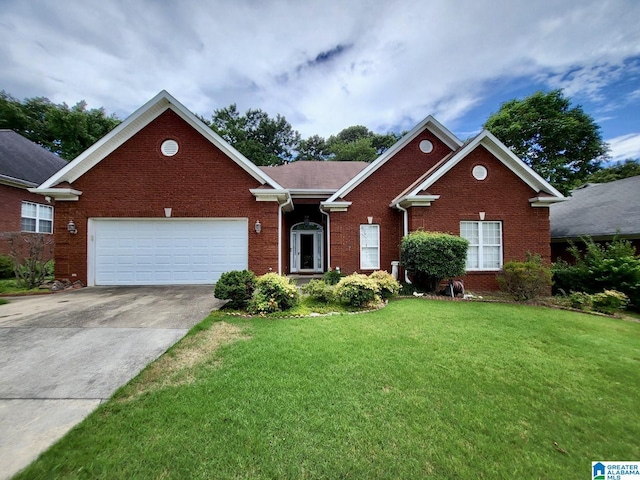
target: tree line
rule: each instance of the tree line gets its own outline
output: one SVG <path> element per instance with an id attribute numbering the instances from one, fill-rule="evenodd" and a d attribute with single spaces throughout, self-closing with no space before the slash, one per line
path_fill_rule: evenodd
<path id="1" fill-rule="evenodd" d="M 516 99 L 503 103 L 497 112 L 491 114 L 483 126 L 491 132 L 540 175 L 564 194 L 585 182 L 605 182 L 640 174 L 640 161 L 630 159 L 620 164 L 603 169 L 603 162 L 607 160 L 608 146 L 602 139 L 599 125 L 579 106 L 572 106 L 570 99 L 564 96 L 560 89 L 547 92 L 537 92 L 523 99 Z M 209 118 L 198 116 L 202 121 L 251 161 L 260 166 L 277 165 L 295 161 L 358 161 L 371 162 L 388 149 L 406 133 L 376 133 L 361 125 L 350 126 L 327 138 L 315 134 L 304 140 L 283 115 L 270 116 L 260 109 L 250 109 L 242 114 L 234 103 L 226 107 L 214 110 Z M 11 129 L 67 160 L 72 160 L 115 127 L 121 122 L 114 114 L 107 114 L 103 108 L 88 110 L 86 102 L 81 101 L 71 107 L 64 103 L 55 104 L 45 97 L 27 98 L 21 101 L 1 90 L 0 95 L 0 128 Z"/>

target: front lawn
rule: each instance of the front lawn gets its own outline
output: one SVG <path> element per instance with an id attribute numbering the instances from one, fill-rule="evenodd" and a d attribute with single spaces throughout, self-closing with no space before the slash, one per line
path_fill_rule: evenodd
<path id="1" fill-rule="evenodd" d="M 17 478 L 177 478 L 379 478 L 490 479 L 589 478 L 592 460 L 640 460 L 640 323 L 544 308 L 516 305 L 407 299 L 392 302 L 384 309 L 369 313 L 297 319 L 250 319 L 214 314 L 45 454 Z"/>
<path id="2" fill-rule="evenodd" d="M 0 279 L 0 295 L 19 295 L 39 293 L 48 293 L 48 291 L 39 288 L 29 289 L 19 286 L 15 279 Z"/>

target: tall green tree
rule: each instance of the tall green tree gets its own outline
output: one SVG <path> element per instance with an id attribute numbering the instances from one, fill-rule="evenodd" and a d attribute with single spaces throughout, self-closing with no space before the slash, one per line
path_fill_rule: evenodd
<path id="1" fill-rule="evenodd" d="M 551 184 L 563 193 L 568 193 L 572 187 L 582 182 L 590 175 L 600 169 L 602 160 L 606 158 L 608 147 L 601 137 L 600 129 L 591 116 L 584 112 L 581 106 L 571 107 L 571 101 L 563 95 L 562 90 L 554 90 L 547 93 L 537 92 L 522 100 L 514 99 L 502 104 L 499 110 L 490 116 L 484 126 Z"/>
<path id="2" fill-rule="evenodd" d="M 640 175 L 640 159 L 628 159 L 623 162 L 604 168 L 594 173 L 587 177 L 586 182 L 591 183 L 606 183 L 622 179 Z"/>
<path id="3" fill-rule="evenodd" d="M 328 146 L 326 140 L 322 137 L 318 135 L 314 135 L 300 141 L 298 148 L 298 154 L 295 159 L 298 161 L 308 161 L 312 160 L 319 161 L 323 161 L 328 159 L 330 154 L 328 150 Z"/>
<path id="4" fill-rule="evenodd" d="M 356 125 L 344 129 L 336 135 L 331 135 L 327 141 L 327 149 L 330 154 L 329 160 L 342 161 L 360 161 L 371 162 L 394 144 L 400 137 L 394 133 L 382 134 L 377 134 L 371 131 L 366 126 Z"/>
<path id="5" fill-rule="evenodd" d="M 292 161 L 300 140 L 300 134 L 294 130 L 284 117 L 278 114 L 275 118 L 271 118 L 267 113 L 259 109 L 248 109 L 244 115 L 238 111 L 236 103 L 227 107 L 215 110 L 208 125 L 226 141 L 255 164 L 262 166 L 283 164 Z"/>
<path id="6" fill-rule="evenodd" d="M 6 128 L 11 129 L 67 160 L 71 160 L 88 148 L 118 125 L 121 121 L 113 115 L 107 115 L 104 109 L 87 109 L 87 102 L 81 101 L 71 107 L 64 103 L 58 105 L 43 97 L 26 98 L 21 102 L 2 90 L 0 94 L 0 128 Z"/>

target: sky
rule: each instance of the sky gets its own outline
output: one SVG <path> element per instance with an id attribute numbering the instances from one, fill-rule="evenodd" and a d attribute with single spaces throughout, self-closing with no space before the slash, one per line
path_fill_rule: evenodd
<path id="1" fill-rule="evenodd" d="M 640 156 L 640 0 L 279 0 L 0 0 L 0 89 L 16 98 L 46 97 L 56 103 L 74 104 L 81 100 L 123 119 L 164 89 L 196 114 L 209 118 L 215 109 L 236 103 L 240 111 L 258 107 L 272 116 L 283 115 L 304 138 L 316 134 L 326 137 L 352 125 L 364 125 L 377 133 L 406 131 L 431 114 L 463 141 L 481 131 L 484 122 L 504 101 L 558 88 L 600 125 L 603 139 L 610 145 L 611 162 Z"/>

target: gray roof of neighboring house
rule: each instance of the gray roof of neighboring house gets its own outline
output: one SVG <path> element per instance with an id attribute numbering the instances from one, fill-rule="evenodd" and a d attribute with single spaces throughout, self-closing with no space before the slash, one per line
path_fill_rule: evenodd
<path id="1" fill-rule="evenodd" d="M 627 236 L 640 236 L 640 175 L 612 182 L 600 184 L 587 184 L 573 191 L 568 200 L 550 206 L 551 239 L 565 238 L 577 238 L 581 236 L 601 237 L 612 236 L 617 233 Z"/>
<path id="2" fill-rule="evenodd" d="M 0 129 L 0 181 L 3 180 L 29 187 L 39 185 L 67 164 L 65 160 L 52 153 L 15 132 L 7 129 Z"/>
<path id="3" fill-rule="evenodd" d="M 259 168 L 286 189 L 299 190 L 311 189 L 326 190 L 336 190 L 348 182 L 369 164 L 365 162 L 337 161 L 297 161 L 284 165 Z"/>

